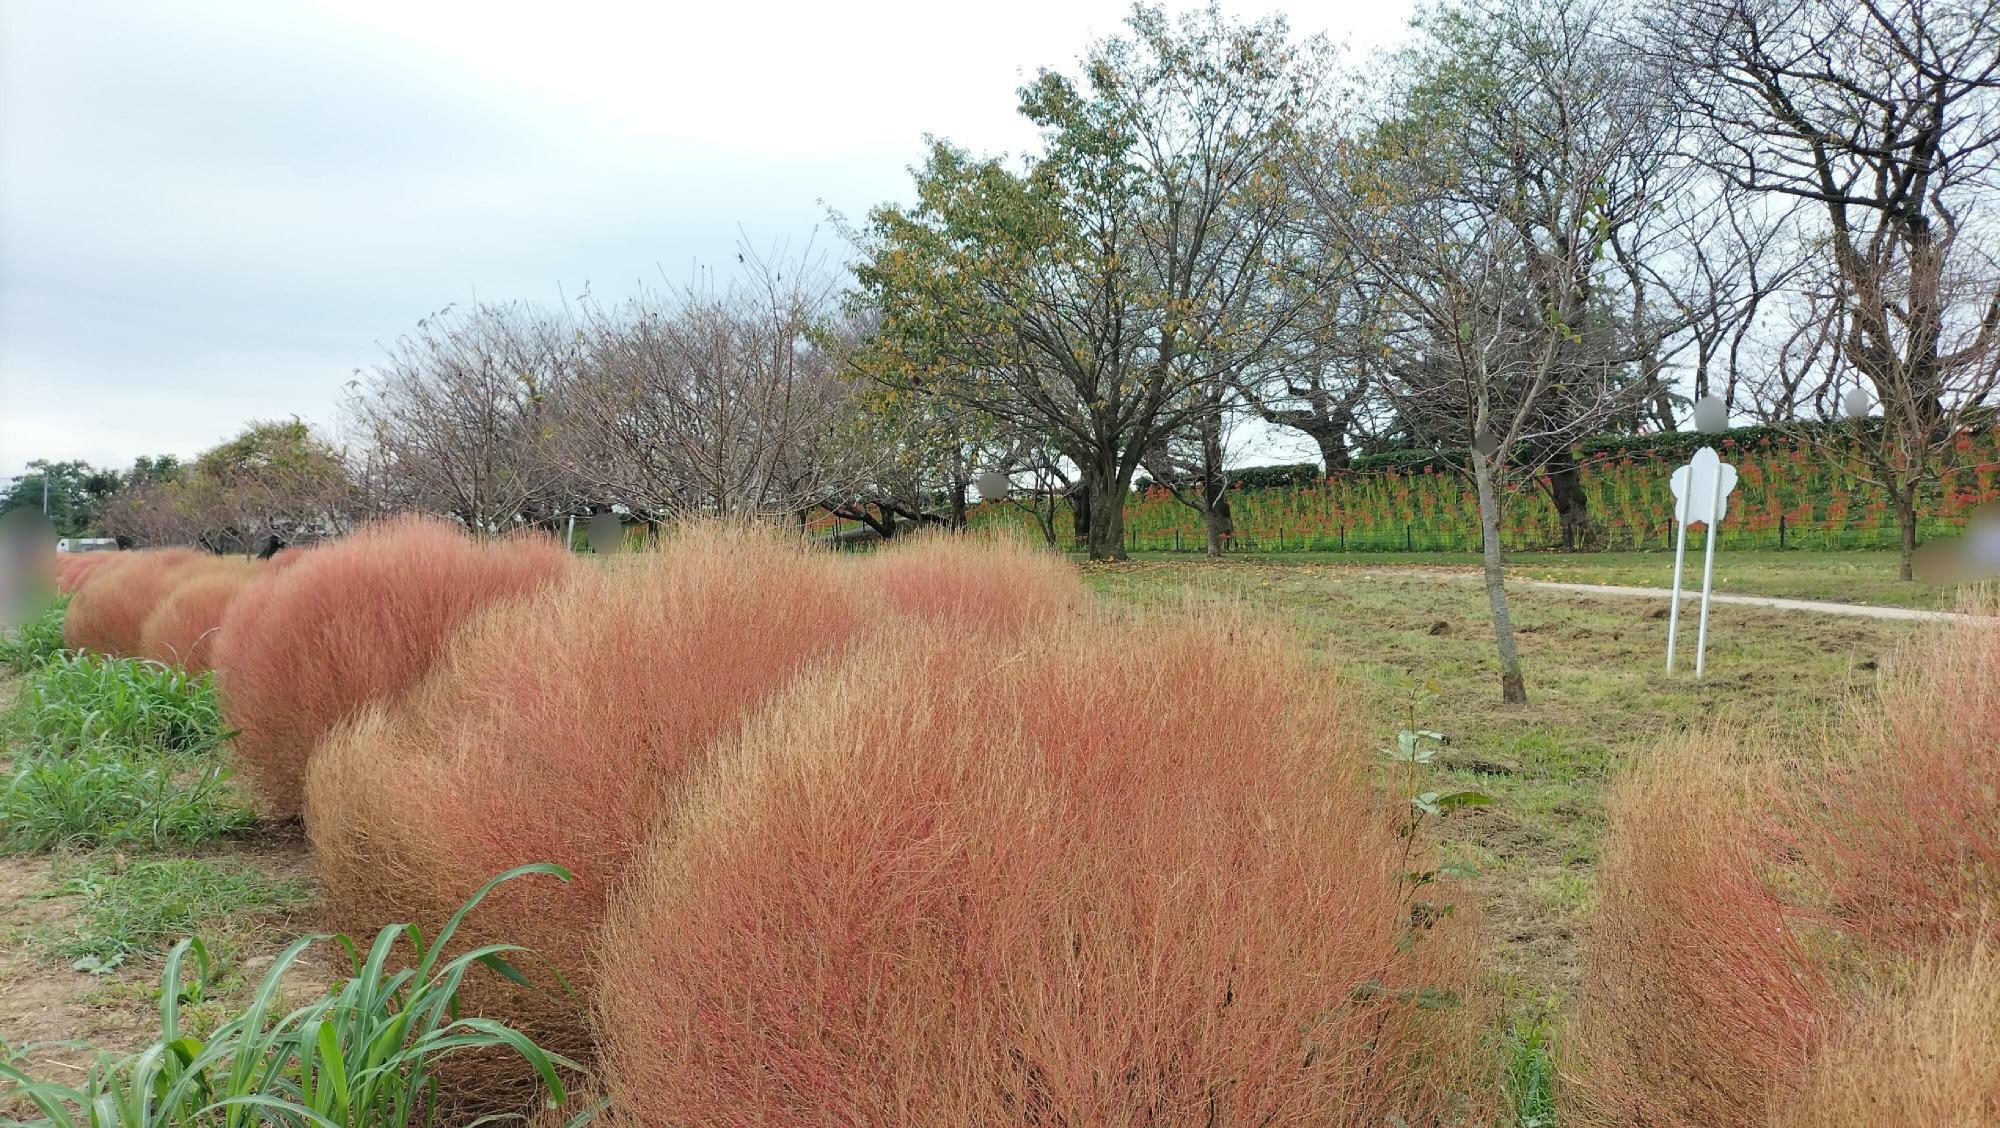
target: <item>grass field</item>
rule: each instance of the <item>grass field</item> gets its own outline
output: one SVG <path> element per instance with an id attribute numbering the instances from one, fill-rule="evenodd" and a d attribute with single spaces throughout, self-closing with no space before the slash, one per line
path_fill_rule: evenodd
<path id="1" fill-rule="evenodd" d="M 1808 731 L 1848 708 L 1871 706 L 1879 666 L 1915 628 L 1909 624 L 1722 605 L 1713 610 L 1707 679 L 1664 673 L 1665 608 L 1643 601 L 1528 589 L 1513 592 L 1513 605 L 1531 700 L 1523 707 L 1500 706 L 1494 644 L 1481 586 L 1288 556 L 1256 556 L 1211 563 L 1182 557 L 1085 568 L 1090 584 L 1107 599 L 1129 604 L 1214 599 L 1245 603 L 1289 622 L 1335 669 L 1360 680 L 1373 703 L 1377 742 L 1386 747 L 1408 722 L 1447 734 L 1444 762 L 1452 784 L 1486 792 L 1496 804 L 1449 814 L 1443 831 L 1452 851 L 1481 870 L 1494 980 L 1516 1020 L 1556 1012 L 1574 989 L 1580 936 L 1592 902 L 1604 785 L 1621 757 L 1649 746 L 1670 731 L 1722 717 L 1779 734 Z M 1791 577 L 1781 594 L 1819 594 L 1830 568 L 1817 577 Z"/>

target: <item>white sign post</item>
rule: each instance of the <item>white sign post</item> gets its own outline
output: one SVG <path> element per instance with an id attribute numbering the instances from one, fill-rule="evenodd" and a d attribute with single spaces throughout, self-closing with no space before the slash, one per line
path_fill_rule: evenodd
<path id="1" fill-rule="evenodd" d="M 1723 461 L 1712 447 L 1702 447 L 1688 463 L 1673 470 L 1669 485 L 1675 499 L 1678 528 L 1666 668 L 1673 671 L 1682 593 L 1682 575 L 1688 525 L 1701 521 L 1707 530 L 1697 644 L 1696 677 L 1701 677 L 1705 667 L 1705 650 L 1715 550 L 1719 525 L 1726 514 L 1726 500 L 1737 484 L 1737 470 Z"/>

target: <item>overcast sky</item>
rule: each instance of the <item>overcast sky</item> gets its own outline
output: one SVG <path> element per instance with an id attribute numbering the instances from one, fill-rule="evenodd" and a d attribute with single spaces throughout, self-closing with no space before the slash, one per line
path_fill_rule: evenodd
<path id="1" fill-rule="evenodd" d="M 929 2 L 614 4 L 344 0 L 338 3 L 0 0 L 0 479 L 40 456 L 124 467 L 139 453 L 195 454 L 255 420 L 297 416 L 333 432 L 344 384 L 419 318 L 453 301 L 622 296 L 641 280 L 689 280 L 697 266 L 733 265 L 736 243 L 843 251 L 822 220 L 829 208 L 857 217 L 878 202 L 904 198 L 927 132 L 984 153 L 1021 152 L 1034 132 L 1014 112 L 1014 90 L 1040 65 L 1068 66 L 1091 40 L 1116 31 L 1128 5 L 1112 0 L 1030 0 L 976 5 Z M 1403 34 L 1411 0 L 1286 4 L 1295 31 L 1327 33 L 1358 56 Z M 1228 8 L 1247 18 L 1272 10 L 1252 3 Z"/>

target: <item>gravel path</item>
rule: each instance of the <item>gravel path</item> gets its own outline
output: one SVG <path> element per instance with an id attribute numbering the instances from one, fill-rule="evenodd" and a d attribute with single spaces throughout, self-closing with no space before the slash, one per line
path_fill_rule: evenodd
<path id="1" fill-rule="evenodd" d="M 2000 625 L 2000 620 L 1951 612 L 1737 594 L 1711 593 L 1711 602 L 1718 603 L 1886 620 L 1921 621 L 1982 621 Z M 1509 586 L 1597 595 L 1671 600 L 1671 589 L 1620 585 L 1599 585 L 1565 582 L 1509 579 Z M 1698 606 L 1700 593 L 1697 589 L 1682 591 L 1683 607 L 1691 602 Z"/>

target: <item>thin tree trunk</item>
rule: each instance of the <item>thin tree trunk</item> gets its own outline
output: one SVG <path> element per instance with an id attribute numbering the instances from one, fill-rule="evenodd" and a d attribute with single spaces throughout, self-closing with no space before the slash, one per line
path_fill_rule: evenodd
<path id="1" fill-rule="evenodd" d="M 1220 419 L 1212 416 L 1204 419 L 1201 425 L 1202 457 L 1202 480 L 1200 484 L 1207 556 L 1218 559 L 1224 552 L 1228 538 L 1233 534 L 1233 519 L 1227 498 L 1227 478 L 1223 468 L 1223 450 Z"/>
<path id="2" fill-rule="evenodd" d="M 1906 485 L 1899 484 L 1893 491 L 1893 506 L 1899 528 L 1900 544 L 1899 579 L 1905 581 L 1914 581 L 1914 555 L 1917 545 L 1918 524 L 1917 498 L 1918 487 L 1914 482 Z"/>
<path id="3" fill-rule="evenodd" d="M 1486 458 L 1475 452 L 1472 457 L 1483 535 L 1482 554 L 1485 584 L 1495 633 L 1501 671 L 1501 697 L 1505 704 L 1525 704 L 1528 700 L 1515 640 L 1505 588 L 1500 536 L 1498 500 L 1491 466 Z"/>

